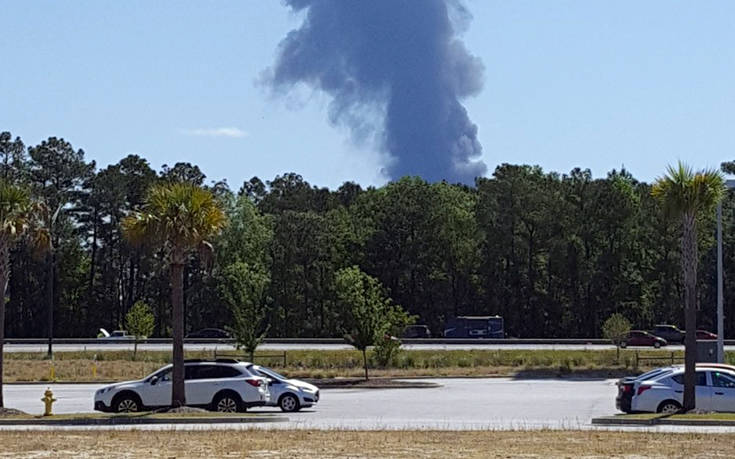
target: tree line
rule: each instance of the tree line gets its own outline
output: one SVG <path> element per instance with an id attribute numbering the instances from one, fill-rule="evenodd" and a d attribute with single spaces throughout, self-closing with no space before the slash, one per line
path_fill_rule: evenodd
<path id="1" fill-rule="evenodd" d="M 183 162 L 155 170 L 145 158 L 132 154 L 102 169 L 65 139 L 52 137 L 32 147 L 5 131 L 0 134 L 0 179 L 26 188 L 33 199 L 44 204 L 40 222 L 48 236 L 48 250 L 40 251 L 30 234 L 21 238 L 11 251 L 5 330 L 8 337 L 44 337 L 52 329 L 54 337 L 95 337 L 99 328 L 123 328 L 126 315 L 138 300 L 150 304 L 155 318 L 153 336 L 171 336 L 171 291 L 166 253 L 152 245 L 132 244 L 122 235 L 121 222 L 141 209 L 152 184 L 189 182 L 213 193 L 229 221 L 211 243 L 211 254 L 196 252 L 186 258 L 183 268 L 184 332 L 207 327 L 236 327 L 239 320 L 230 304 L 238 298 L 231 285 L 242 285 L 252 291 L 247 299 L 262 317 L 269 337 L 342 337 L 346 319 L 338 287 L 339 273 L 354 266 L 378 280 L 391 299 L 438 336 L 447 318 L 458 315 L 502 315 L 509 337 L 601 337 L 603 323 L 612 313 L 621 313 L 636 328 L 647 328 L 656 323 L 684 324 L 679 221 L 666 216 L 647 183 L 636 180 L 627 170 L 610 171 L 605 178 L 593 178 L 590 170 L 576 169 L 564 174 L 546 172 L 536 166 L 502 164 L 489 177 L 476 179 L 475 186 L 429 182 L 410 176 L 380 187 L 366 187 L 348 181 L 335 190 L 314 186 L 293 172 L 264 181 L 255 177 L 232 189 L 226 181 L 209 181 L 197 165 Z M 698 236 L 700 264 L 697 297 L 699 327 L 714 330 L 716 291 L 714 236 L 714 215 L 703 215 Z M 727 273 L 735 268 L 735 225 L 733 196 L 727 195 L 723 204 L 725 311 L 735 306 L 735 283 L 729 283 Z M 735 317 L 726 314 L 726 334 L 735 333 Z"/>

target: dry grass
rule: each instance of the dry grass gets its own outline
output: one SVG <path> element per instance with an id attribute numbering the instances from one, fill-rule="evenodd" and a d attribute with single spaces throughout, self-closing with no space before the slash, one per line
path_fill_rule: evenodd
<path id="1" fill-rule="evenodd" d="M 399 458 L 432 457 L 440 458 L 535 457 L 591 458 L 626 457 L 735 457 L 735 435 L 651 433 L 595 431 L 496 431 L 470 432 L 402 431 L 256 431 L 179 432 L 171 431 L 106 431 L 102 432 L 84 431 L 50 432 L 0 432 L 0 457 L 81 457 L 90 458 L 123 457 L 233 457 L 278 458 L 284 457 L 333 458 L 343 457 L 362 458 L 386 457 Z"/>
<path id="2" fill-rule="evenodd" d="M 572 374 L 603 376 L 613 377 L 634 372 L 634 354 L 630 351 L 622 352 L 619 362 L 615 357 L 615 351 L 605 350 L 520 350 L 411 350 L 401 352 L 392 365 L 386 368 L 375 368 L 371 364 L 371 374 L 376 377 L 457 376 L 508 376 L 526 372 L 549 375 Z M 170 361 L 170 353 L 157 351 L 141 351 L 136 362 L 131 359 L 133 353 L 126 351 L 105 351 L 99 352 L 82 351 L 78 352 L 56 352 L 53 363 L 43 359 L 44 353 L 6 353 L 5 370 L 6 381 L 47 381 L 51 379 L 51 369 L 53 365 L 55 379 L 59 381 L 114 381 L 141 378 Z M 294 377 L 304 378 L 362 377 L 363 372 L 360 352 L 347 350 L 327 351 L 305 351 L 287 351 L 287 367 L 277 360 L 256 360 Z M 204 358 L 213 356 L 210 352 L 187 352 L 187 358 Z"/>

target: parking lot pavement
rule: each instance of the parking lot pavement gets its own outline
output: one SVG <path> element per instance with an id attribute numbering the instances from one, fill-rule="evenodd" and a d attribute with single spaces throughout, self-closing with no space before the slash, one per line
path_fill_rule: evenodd
<path id="1" fill-rule="evenodd" d="M 442 379 L 430 380 L 443 385 L 437 388 L 421 389 L 345 389 L 323 390 L 320 402 L 313 408 L 288 415 L 290 422 L 277 427 L 371 429 L 394 429 L 417 428 L 427 429 L 530 428 L 577 428 L 588 425 L 592 417 L 613 414 L 615 390 L 614 380 L 529 379 L 493 378 L 489 379 Z M 51 384 L 51 388 L 58 401 L 54 406 L 54 413 L 91 412 L 93 395 L 99 384 Z M 47 385 L 6 385 L 5 390 L 6 406 L 38 415 L 42 410 L 41 398 Z M 274 408 L 256 408 L 249 411 L 256 413 L 280 412 Z"/>

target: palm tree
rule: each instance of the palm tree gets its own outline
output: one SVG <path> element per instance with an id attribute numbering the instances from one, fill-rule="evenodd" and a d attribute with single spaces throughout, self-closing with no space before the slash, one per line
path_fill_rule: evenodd
<path id="1" fill-rule="evenodd" d="M 11 272 L 10 259 L 10 252 L 17 240 L 33 226 L 33 219 L 36 208 L 27 191 L 0 178 L 0 409 L 4 406 L 2 389 L 3 381 L 3 356 L 6 291 L 9 281 Z M 39 242 L 44 234 L 38 232 Z"/>
<path id="2" fill-rule="evenodd" d="M 166 183 L 153 186 L 149 191 L 142 211 L 125 218 L 122 222 L 122 229 L 127 240 L 134 245 L 154 244 L 166 250 L 170 267 L 173 343 L 172 407 L 185 406 L 184 365 L 183 340 L 184 333 L 183 288 L 183 275 L 188 256 L 195 250 L 211 251 L 211 246 L 208 241 L 217 234 L 225 224 L 226 217 L 218 202 L 210 192 L 190 183 Z"/>
<path id="3" fill-rule="evenodd" d="M 696 291 L 698 262 L 697 245 L 697 216 L 711 213 L 722 198 L 725 190 L 723 178 L 717 170 L 704 170 L 695 172 L 688 166 L 679 162 L 677 167 L 669 166 L 666 175 L 656 180 L 651 194 L 660 201 L 667 215 L 680 219 L 682 235 L 681 240 L 681 261 L 683 281 L 685 289 L 684 301 L 685 313 L 685 367 L 683 411 L 689 411 L 696 407 L 695 393 L 696 375 L 695 371 L 696 361 Z"/>

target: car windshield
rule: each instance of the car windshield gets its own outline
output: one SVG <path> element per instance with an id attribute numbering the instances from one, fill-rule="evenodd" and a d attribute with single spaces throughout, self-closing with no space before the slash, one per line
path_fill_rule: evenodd
<path id="1" fill-rule="evenodd" d="M 260 366 L 256 368 L 257 371 L 263 375 L 272 378 L 280 380 L 287 380 L 288 378 L 268 368 Z"/>

